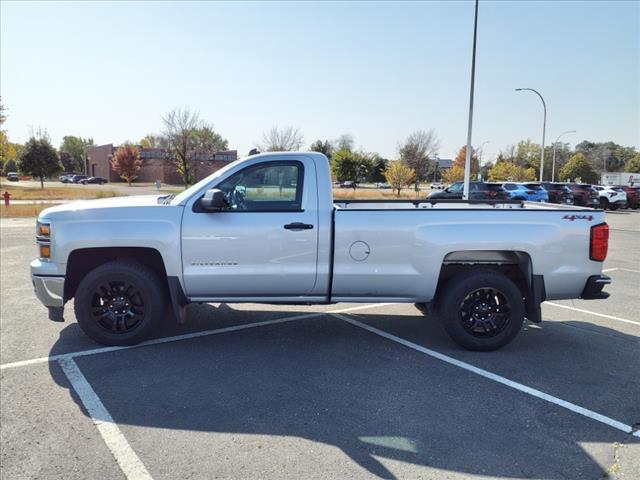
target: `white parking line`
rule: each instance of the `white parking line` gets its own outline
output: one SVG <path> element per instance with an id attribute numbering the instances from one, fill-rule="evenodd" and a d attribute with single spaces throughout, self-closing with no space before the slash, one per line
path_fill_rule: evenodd
<path id="1" fill-rule="evenodd" d="M 119 346 L 105 347 L 62 354 L 53 355 L 26 360 L 7 363 L 0 365 L 0 370 L 20 367 L 65 359 L 111 352 L 116 351 L 174 342 L 178 341 L 253 328 L 311 318 L 333 313 L 345 313 L 355 311 L 392 305 L 392 303 L 381 303 L 379 304 L 369 304 L 345 308 L 332 311 L 322 312 L 314 312 L 264 321 L 190 333 L 186 334 L 149 340 L 136 345 L 128 346 Z"/>
<path id="2" fill-rule="evenodd" d="M 561 407 L 589 418 L 636 437 L 640 438 L 640 431 L 634 430 L 632 426 L 623 423 L 606 416 L 567 401 L 561 399 L 514 381 L 446 355 L 414 343 L 407 340 L 343 315 L 333 313 L 334 316 L 346 322 L 397 343 L 447 363 L 519 391 Z"/>
<path id="3" fill-rule="evenodd" d="M 631 269 L 619 267 L 613 267 L 615 268 L 610 268 L 602 270 L 603 274 L 604 273 L 615 271 L 625 271 L 635 273 L 640 273 L 640 270 Z"/>
<path id="4" fill-rule="evenodd" d="M 578 308 L 573 307 L 551 302 L 544 302 L 544 304 L 566 309 L 579 312 L 601 317 L 618 321 L 622 322 L 636 325 L 640 325 L 640 321 L 630 320 L 614 316 L 599 313 Z"/>
<path id="5" fill-rule="evenodd" d="M 58 362 L 87 411 L 91 419 L 96 426 L 105 443 L 113 455 L 117 463 L 128 480 L 152 480 L 151 476 L 122 433 L 104 405 L 76 364 L 73 358 L 67 357 L 62 359 Z"/>

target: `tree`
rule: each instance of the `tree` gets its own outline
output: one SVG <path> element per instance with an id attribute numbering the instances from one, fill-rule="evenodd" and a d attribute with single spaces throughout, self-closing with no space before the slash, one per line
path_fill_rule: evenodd
<path id="1" fill-rule="evenodd" d="M 214 153 L 219 150 L 225 150 L 229 147 L 227 140 L 213 130 L 213 126 L 208 124 L 201 120 L 197 112 L 193 112 L 188 108 L 174 109 L 163 117 L 164 127 L 160 143 L 163 147 L 170 151 L 174 158 L 176 169 L 183 179 L 185 187 L 193 183 L 197 176 L 198 160 Z"/>
<path id="2" fill-rule="evenodd" d="M 38 137 L 32 136 L 26 144 L 18 162 L 18 170 L 24 174 L 39 178 L 41 183 L 41 188 L 45 188 L 43 182 L 45 178 L 54 176 L 61 171 L 62 167 L 56 150 L 51 144 L 49 139 L 46 133 L 40 133 Z"/>
<path id="3" fill-rule="evenodd" d="M 353 135 L 347 133 L 341 135 L 335 142 L 334 150 L 345 150 L 354 151 L 354 139 Z"/>
<path id="4" fill-rule="evenodd" d="M 15 160 L 7 160 L 4 164 L 3 172 L 5 176 L 10 172 L 17 172 L 18 170 L 17 164 Z"/>
<path id="5" fill-rule="evenodd" d="M 576 145 L 575 149 L 576 153 L 582 153 L 590 163 L 594 171 L 598 173 L 605 171 L 622 171 L 627 161 L 636 155 L 636 150 L 632 147 L 624 147 L 611 141 L 605 142 L 591 142 L 586 140 Z"/>
<path id="6" fill-rule="evenodd" d="M 360 153 L 351 151 L 346 149 L 341 149 L 332 156 L 331 165 L 332 171 L 335 177 L 339 181 L 359 181 L 368 177 L 372 167 L 367 157 Z"/>
<path id="7" fill-rule="evenodd" d="M 93 139 L 73 136 L 64 136 L 60 149 L 60 153 L 66 152 L 65 158 L 68 162 L 69 157 L 72 159 L 69 165 L 64 167 L 65 171 L 74 172 L 85 172 L 85 162 L 87 149 L 94 145 Z"/>
<path id="8" fill-rule="evenodd" d="M 464 179 L 464 167 L 459 166 L 454 164 L 451 168 L 448 169 L 442 173 L 442 178 L 445 183 L 453 183 L 457 181 L 460 181 Z"/>
<path id="9" fill-rule="evenodd" d="M 536 172 L 532 167 L 526 168 L 520 166 L 513 162 L 500 159 L 496 163 L 488 172 L 488 176 L 491 181 L 514 181 L 518 182 L 535 180 L 536 176 Z"/>
<path id="10" fill-rule="evenodd" d="M 60 151 L 60 158 L 64 173 L 65 172 L 76 172 L 76 165 L 75 161 L 69 152 L 65 151 Z"/>
<path id="11" fill-rule="evenodd" d="M 330 161 L 332 156 L 334 149 L 332 144 L 328 140 L 322 141 L 323 140 L 318 140 L 310 145 L 310 150 L 321 153 L 323 153 Z"/>
<path id="12" fill-rule="evenodd" d="M 153 134 L 148 134 L 139 141 L 140 148 L 149 149 L 163 148 L 167 147 L 165 139 L 157 135 Z"/>
<path id="13" fill-rule="evenodd" d="M 593 183 L 597 182 L 598 176 L 590 163 L 587 159 L 585 155 L 581 153 L 578 153 L 574 155 L 560 171 L 560 179 L 563 181 L 574 181 L 579 180 L 585 183 Z"/>
<path id="14" fill-rule="evenodd" d="M 433 129 L 426 131 L 418 130 L 409 135 L 402 145 L 399 148 L 399 154 L 401 161 L 414 171 L 415 175 L 415 188 L 418 192 L 420 182 L 426 180 L 429 172 L 429 167 L 430 159 L 435 158 L 438 152 L 439 146 L 439 141 Z"/>
<path id="15" fill-rule="evenodd" d="M 391 186 L 393 190 L 397 192 L 397 196 L 399 197 L 402 188 L 409 185 L 414 182 L 415 171 L 400 161 L 391 161 L 384 173 L 386 180 Z"/>
<path id="16" fill-rule="evenodd" d="M 457 166 L 461 167 L 464 174 L 464 170 L 466 163 L 466 151 L 467 147 L 465 145 L 460 148 L 453 162 L 453 166 Z M 480 169 L 478 158 L 476 150 L 472 148 L 471 160 L 470 164 L 471 168 L 470 174 L 470 178 L 475 178 Z"/>
<path id="17" fill-rule="evenodd" d="M 127 181 L 129 186 L 131 186 L 132 181 L 137 178 L 142 165 L 142 161 L 140 157 L 140 153 L 138 148 L 128 143 L 118 148 L 118 149 L 111 160 L 111 165 L 114 171 L 122 178 Z"/>
<path id="18" fill-rule="evenodd" d="M 389 165 L 389 161 L 375 153 L 370 155 L 369 162 L 371 168 L 368 180 L 375 183 L 380 182 L 386 181 L 385 171 L 386 171 Z"/>
<path id="19" fill-rule="evenodd" d="M 636 154 L 636 155 L 628 160 L 625 164 L 625 166 L 624 171 L 630 173 L 640 173 L 640 154 Z"/>
<path id="20" fill-rule="evenodd" d="M 263 132 L 262 141 L 258 146 L 262 152 L 277 151 L 299 151 L 303 143 L 304 138 L 299 129 L 289 126 L 281 129 L 275 125 L 270 130 Z"/>

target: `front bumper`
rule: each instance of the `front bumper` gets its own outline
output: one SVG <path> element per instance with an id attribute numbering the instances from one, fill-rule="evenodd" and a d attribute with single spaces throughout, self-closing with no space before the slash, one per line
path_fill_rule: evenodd
<path id="1" fill-rule="evenodd" d="M 61 276 L 60 266 L 55 263 L 37 259 L 30 264 L 32 282 L 36 296 L 45 307 L 52 308 L 59 308 L 64 306 L 64 287 L 65 277 L 63 273 Z"/>
<path id="2" fill-rule="evenodd" d="M 600 274 L 602 275 L 596 275 L 589 277 L 580 298 L 587 300 L 592 299 L 605 299 L 609 297 L 609 293 L 602 291 L 605 285 L 611 284 L 611 279 L 609 276 Z"/>
<path id="3" fill-rule="evenodd" d="M 32 281 L 36 296 L 45 307 L 64 307 L 64 302 L 63 296 L 64 294 L 64 277 L 45 277 L 32 275 Z"/>

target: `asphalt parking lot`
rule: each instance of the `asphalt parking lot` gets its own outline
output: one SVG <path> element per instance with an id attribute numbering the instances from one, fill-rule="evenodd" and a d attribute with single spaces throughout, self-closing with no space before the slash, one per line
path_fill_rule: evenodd
<path id="1" fill-rule="evenodd" d="M 497 352 L 478 353 L 459 350 L 436 321 L 423 316 L 413 305 L 385 304 L 381 305 L 277 306 L 238 304 L 191 305 L 186 326 L 167 324 L 156 340 L 135 348 L 103 348 L 84 336 L 73 319 L 71 305 L 66 305 L 66 323 L 52 323 L 32 292 L 28 266 L 35 253 L 33 219 L 1 219 L 0 360 L 0 478 L 131 479 L 252 478 L 518 478 L 561 479 L 638 478 L 640 466 L 640 211 L 622 211 L 606 214 L 611 231 L 609 256 L 603 268 L 614 279 L 607 301 L 558 301 L 543 306 L 543 324 L 528 324 L 512 344 Z"/>

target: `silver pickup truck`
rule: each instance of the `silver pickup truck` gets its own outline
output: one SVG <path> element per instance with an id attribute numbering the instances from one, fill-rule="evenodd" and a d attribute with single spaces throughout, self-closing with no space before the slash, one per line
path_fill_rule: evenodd
<path id="1" fill-rule="evenodd" d="M 525 320 L 541 322 L 540 304 L 546 299 L 607 298 L 601 288 L 611 280 L 600 272 L 607 252 L 608 230 L 603 211 L 576 207 L 523 202 L 434 200 L 406 201 L 333 201 L 328 159 L 319 153 L 267 153 L 235 161 L 176 196 L 142 196 L 80 201 L 43 210 L 37 222 L 38 257 L 30 266 L 36 295 L 49 310 L 49 319 L 63 321 L 63 305 L 74 297 L 75 316 L 83 331 L 95 341 L 109 345 L 131 345 L 147 339 L 163 320 L 165 308 L 171 308 L 178 323 L 186 320 L 186 305 L 191 302 L 250 302 L 303 304 L 343 302 L 408 302 L 438 316 L 452 339 L 467 349 L 494 350 L 512 341 Z"/>

